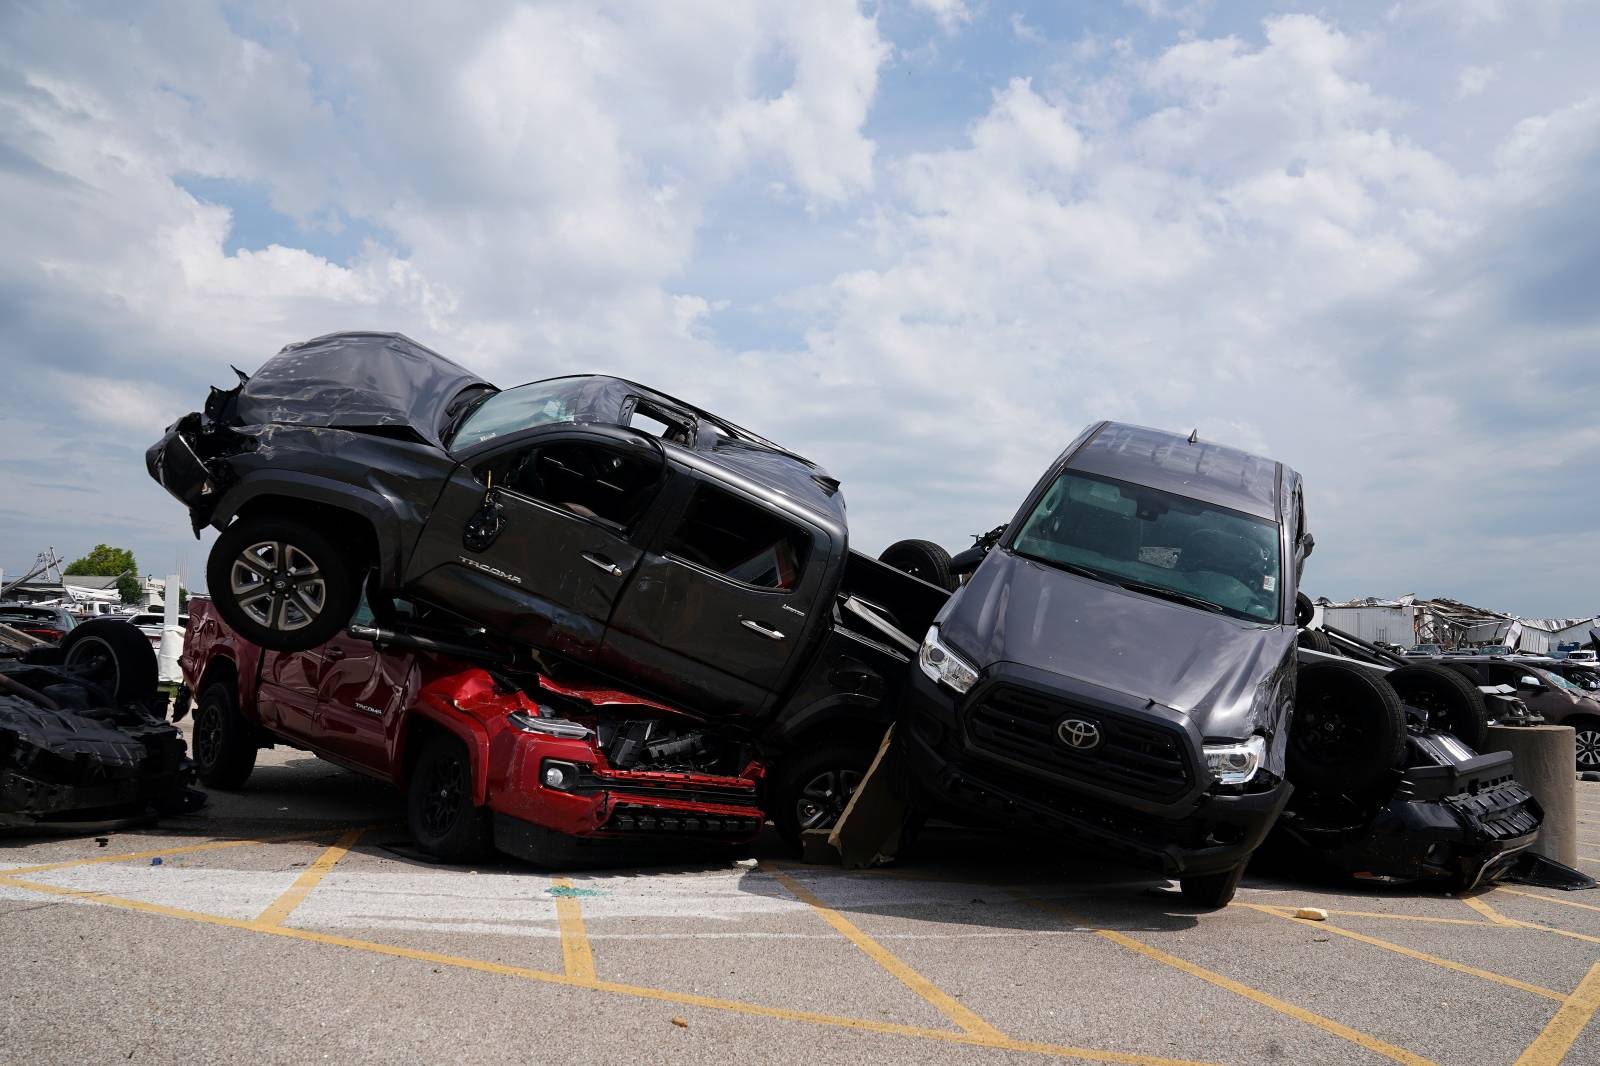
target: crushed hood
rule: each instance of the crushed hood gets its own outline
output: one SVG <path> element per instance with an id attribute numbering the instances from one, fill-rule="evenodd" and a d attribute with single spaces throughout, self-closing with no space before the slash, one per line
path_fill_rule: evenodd
<path id="1" fill-rule="evenodd" d="M 1252 719 L 1252 702 L 1258 689 L 1274 676 L 1294 648 L 1292 627 L 1244 621 L 1168 602 L 1066 572 L 997 549 L 992 550 L 940 622 L 942 637 L 981 669 L 1002 661 L 1013 662 L 1146 699 L 1189 715 L 1203 736 L 1245 737 L 1259 724 Z"/>
<path id="2" fill-rule="evenodd" d="M 438 353 L 397 333 L 350 332 L 330 334 L 283 348 L 246 381 L 238 391 L 234 415 L 240 425 L 286 424 L 353 429 L 394 428 L 411 430 L 424 442 L 442 447 L 440 436 L 446 406 L 465 389 L 476 385 L 492 389 L 492 385 Z"/>

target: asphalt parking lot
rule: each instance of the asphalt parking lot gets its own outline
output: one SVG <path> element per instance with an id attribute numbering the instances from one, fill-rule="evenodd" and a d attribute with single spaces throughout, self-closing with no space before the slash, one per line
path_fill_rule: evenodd
<path id="1" fill-rule="evenodd" d="M 793 864 L 772 844 L 742 864 L 552 876 L 507 862 L 466 869 L 431 865 L 408 854 L 395 793 L 298 752 L 266 751 L 246 793 L 216 795 L 206 811 L 105 839 L 0 839 L 0 1060 L 25 1063 L 261 1061 L 616 1062 L 1022 1062 L 1056 1058 L 1117 1063 L 1210 1062 L 1600 1063 L 1600 895 L 1505 886 L 1465 899 L 1405 890 L 1350 891 L 1252 878 L 1225 911 L 1197 913 L 1163 880 L 1015 842 L 958 835 L 931 838 L 931 855 L 905 868 L 859 873 Z M 1584 868 L 1600 874 L 1600 784 L 1580 785 Z M 1291 917 L 1303 905 L 1328 909 L 1326 923 Z"/>

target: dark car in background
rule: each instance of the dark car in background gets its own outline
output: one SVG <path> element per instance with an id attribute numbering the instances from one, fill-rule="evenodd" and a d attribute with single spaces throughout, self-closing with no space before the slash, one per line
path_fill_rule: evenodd
<path id="1" fill-rule="evenodd" d="M 1232 896 L 1243 869 L 1288 800 L 1289 725 L 1296 692 L 1296 591 L 1313 540 L 1306 529 L 1300 477 L 1282 463 L 1178 434 L 1102 421 L 1083 432 L 1044 474 L 997 541 L 929 629 L 906 695 L 905 725 L 914 776 L 935 810 L 1031 822 L 1154 864 L 1179 878 L 1185 895 L 1204 906 L 1220 906 Z"/>
<path id="2" fill-rule="evenodd" d="M 52 606 L 40 606 L 17 603 L 0 603 L 0 624 L 6 625 L 40 639 L 51 641 L 61 641 L 78 623 L 77 619 L 64 608 Z"/>
<path id="3" fill-rule="evenodd" d="M 1467 659 L 1446 657 L 1438 661 L 1444 665 L 1464 674 L 1477 685 L 1511 685 L 1529 710 L 1543 717 L 1547 724 L 1572 726 L 1576 733 L 1576 760 L 1579 771 L 1600 771 L 1600 701 L 1596 692 L 1544 664 L 1505 658 L 1474 657 Z"/>

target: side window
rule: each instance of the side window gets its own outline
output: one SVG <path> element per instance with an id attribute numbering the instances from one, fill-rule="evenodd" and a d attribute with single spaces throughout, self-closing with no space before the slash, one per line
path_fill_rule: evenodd
<path id="1" fill-rule="evenodd" d="M 692 445 L 693 421 L 679 412 L 667 409 L 642 399 L 637 399 L 628 418 L 629 427 L 686 447 Z"/>
<path id="2" fill-rule="evenodd" d="M 621 531 L 630 528 L 646 510 L 660 481 L 660 463 L 641 456 L 625 455 L 601 445 L 568 441 L 541 445 L 498 458 L 476 470 L 478 478 L 493 485 Z"/>
<path id="3" fill-rule="evenodd" d="M 764 589 L 789 590 L 797 586 L 810 550 L 810 534 L 803 528 L 763 508 L 717 488 L 703 485 L 698 487 L 680 524 L 671 534 L 666 545 L 667 553 L 715 572 L 737 582 Z"/>

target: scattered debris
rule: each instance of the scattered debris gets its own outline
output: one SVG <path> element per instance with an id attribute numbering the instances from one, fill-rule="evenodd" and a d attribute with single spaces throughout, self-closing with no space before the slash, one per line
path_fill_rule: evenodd
<path id="1" fill-rule="evenodd" d="M 1295 909 L 1293 916 L 1296 918 L 1313 921 L 1324 921 L 1328 920 L 1329 915 L 1327 910 L 1321 908 L 1311 907 L 1303 907 Z"/>
<path id="2" fill-rule="evenodd" d="M 687 1028 L 688 1024 L 687 1020 L 679 1016 L 673 1016 L 670 1021 L 673 1026 L 681 1028 Z"/>

